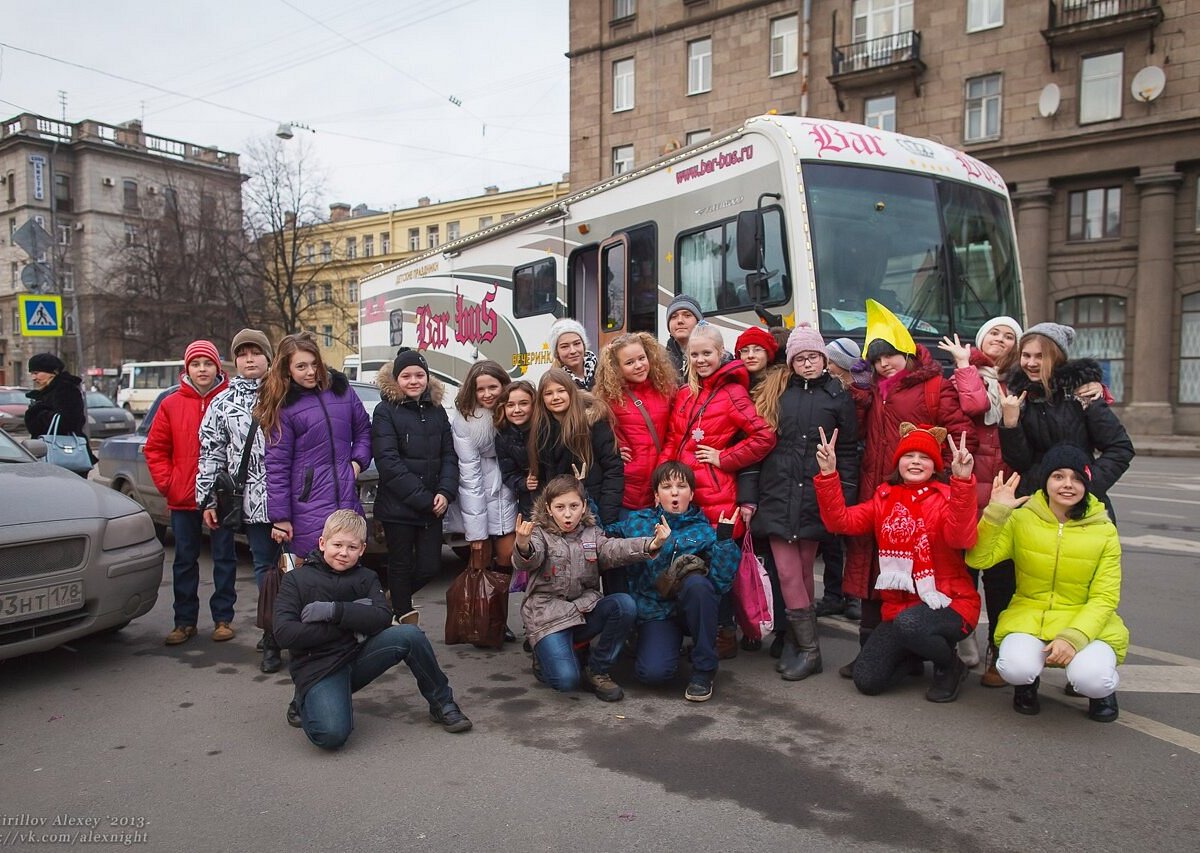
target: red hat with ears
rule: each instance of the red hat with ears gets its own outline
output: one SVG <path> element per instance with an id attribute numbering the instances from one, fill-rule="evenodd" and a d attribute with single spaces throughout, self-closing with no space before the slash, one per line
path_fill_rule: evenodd
<path id="1" fill-rule="evenodd" d="M 942 472 L 943 466 L 941 447 L 945 440 L 947 433 L 944 428 L 925 425 L 915 425 L 909 422 L 903 422 L 899 428 L 901 438 L 893 455 L 893 465 L 898 467 L 902 455 L 911 452 L 919 452 L 929 457 L 934 463 L 935 471 Z"/>

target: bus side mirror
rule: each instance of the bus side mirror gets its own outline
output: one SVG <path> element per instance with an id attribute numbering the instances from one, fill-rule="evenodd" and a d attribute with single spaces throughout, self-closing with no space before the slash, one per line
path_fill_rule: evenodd
<path id="1" fill-rule="evenodd" d="M 769 279 L 771 274 L 768 272 L 752 272 L 747 275 L 745 281 L 747 293 L 752 304 L 757 305 L 766 301 L 769 296 Z"/>
<path id="2" fill-rule="evenodd" d="M 758 209 L 740 212 L 737 218 L 737 256 L 739 267 L 744 270 L 756 272 L 760 270 L 764 244 L 764 221 L 761 212 Z"/>

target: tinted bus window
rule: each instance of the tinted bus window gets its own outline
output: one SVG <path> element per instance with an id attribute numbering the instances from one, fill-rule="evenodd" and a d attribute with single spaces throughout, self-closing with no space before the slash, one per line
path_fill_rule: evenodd
<path id="1" fill-rule="evenodd" d="M 738 267 L 736 249 L 736 217 L 678 236 L 676 243 L 677 273 L 678 278 L 676 291 L 695 297 L 705 314 L 752 309 L 753 305 L 745 284 L 747 275 L 754 274 Z M 765 266 L 770 275 L 768 282 L 768 297 L 763 306 L 780 305 L 788 299 L 791 289 L 786 250 L 783 239 L 783 217 L 779 207 L 764 208 Z"/>
<path id="2" fill-rule="evenodd" d="M 515 268 L 513 272 L 513 316 L 519 318 L 545 313 L 551 313 L 555 316 L 561 316 L 560 305 L 557 294 L 556 261 L 551 257 Z"/>

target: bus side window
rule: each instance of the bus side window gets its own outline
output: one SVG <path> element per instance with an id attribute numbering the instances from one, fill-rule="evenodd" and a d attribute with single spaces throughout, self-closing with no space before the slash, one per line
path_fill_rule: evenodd
<path id="1" fill-rule="evenodd" d="M 551 313 L 556 316 L 561 316 L 561 311 L 557 296 L 558 289 L 556 265 L 555 259 L 551 256 L 513 269 L 513 317 L 520 318 L 545 313 Z"/>
<path id="2" fill-rule="evenodd" d="M 688 294 L 696 298 L 705 314 L 753 309 L 753 301 L 746 287 L 747 272 L 739 267 L 736 247 L 737 233 L 736 218 L 732 218 L 680 234 L 676 240 L 676 292 Z M 764 266 L 769 275 L 764 306 L 781 305 L 789 298 L 791 278 L 783 235 L 782 211 L 773 205 L 763 209 L 764 239 Z"/>
<path id="3" fill-rule="evenodd" d="M 601 332 L 611 332 L 623 329 L 625 324 L 626 246 L 623 240 L 602 246 L 600 267 L 602 279 Z"/>
<path id="4" fill-rule="evenodd" d="M 629 276 L 627 302 L 628 332 L 644 331 L 657 336 L 657 320 L 658 294 L 656 225 L 649 223 L 625 230 L 629 246 Z"/>

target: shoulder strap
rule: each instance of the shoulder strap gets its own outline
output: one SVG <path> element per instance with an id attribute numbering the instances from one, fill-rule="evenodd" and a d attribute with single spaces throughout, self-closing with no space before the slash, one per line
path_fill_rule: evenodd
<path id="1" fill-rule="evenodd" d="M 235 480 L 237 486 L 242 487 L 245 485 L 250 455 L 253 446 L 254 440 L 259 424 L 256 418 L 252 417 L 250 427 L 248 431 L 238 471 Z"/>
<path id="2" fill-rule="evenodd" d="M 634 394 L 630 391 L 629 395 L 645 421 L 656 450 L 661 453 L 662 448 L 662 444 L 652 420 L 642 401 Z"/>

